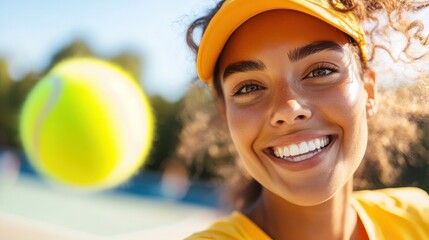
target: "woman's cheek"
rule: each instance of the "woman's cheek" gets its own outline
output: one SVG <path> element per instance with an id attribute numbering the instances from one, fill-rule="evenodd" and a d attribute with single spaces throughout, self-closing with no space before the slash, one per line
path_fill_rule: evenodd
<path id="1" fill-rule="evenodd" d="M 261 117 L 265 114 L 259 112 L 254 106 L 245 106 L 232 105 L 227 107 L 227 121 L 230 134 L 234 144 L 239 152 L 245 149 L 249 149 L 251 147 L 252 143 L 257 136 L 261 127 L 260 125 L 265 122 Z"/>
<path id="2" fill-rule="evenodd" d="M 348 159 L 356 159 L 356 161 L 360 160 L 363 156 L 367 142 L 367 127 L 366 110 L 365 110 L 367 95 L 363 87 L 363 85 L 358 82 L 354 82 L 345 86 L 344 91 L 337 91 L 338 100 L 332 102 L 330 106 L 333 106 L 330 116 L 337 119 L 334 121 L 338 122 L 342 130 L 342 143 L 345 150 L 343 158 Z"/>
<path id="3" fill-rule="evenodd" d="M 250 112 L 234 106 L 229 106 L 227 112 L 227 118 L 228 126 L 232 136 L 233 137 L 236 135 L 240 136 L 245 133 L 248 132 L 249 128 L 248 126 L 251 121 L 252 123 L 252 115 L 254 115 L 255 114 L 250 114 Z"/>

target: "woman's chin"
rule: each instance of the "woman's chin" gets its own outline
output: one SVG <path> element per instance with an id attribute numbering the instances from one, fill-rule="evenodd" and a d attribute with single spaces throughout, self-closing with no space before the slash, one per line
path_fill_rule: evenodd
<path id="1" fill-rule="evenodd" d="M 284 189 L 280 190 L 274 192 L 277 196 L 289 202 L 294 205 L 299 206 L 305 207 L 316 206 L 324 203 L 332 198 L 342 189 L 342 186 L 338 185 L 340 186 L 325 187 L 316 186 L 312 187 L 304 186 L 297 187 L 294 189 L 289 188 L 286 192 Z"/>

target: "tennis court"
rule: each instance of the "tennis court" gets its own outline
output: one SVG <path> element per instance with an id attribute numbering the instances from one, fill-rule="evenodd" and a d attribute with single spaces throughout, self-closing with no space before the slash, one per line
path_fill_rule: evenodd
<path id="1" fill-rule="evenodd" d="M 179 200 L 167 199 L 156 193 L 156 177 L 146 177 L 144 185 L 135 184 L 131 181 L 128 185 L 118 189 L 97 193 L 74 192 L 52 184 L 42 179 L 27 169 L 28 166 L 19 166 L 20 171 L 15 174 L 11 170 L 1 169 L 0 192 L 0 240 L 30 240 L 71 239 L 181 239 L 193 232 L 204 228 L 216 218 L 222 215 L 208 202 L 197 202 L 190 200 L 199 197 L 190 195 L 204 194 L 209 198 L 213 198 L 212 192 L 196 187 L 190 189 L 186 196 Z"/>

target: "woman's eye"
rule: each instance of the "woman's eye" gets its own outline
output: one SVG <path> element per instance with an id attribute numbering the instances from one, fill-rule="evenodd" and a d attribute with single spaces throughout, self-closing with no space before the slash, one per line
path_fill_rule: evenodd
<path id="1" fill-rule="evenodd" d="M 259 90 L 263 90 L 265 88 L 259 85 L 253 84 L 249 84 L 241 87 L 234 93 L 235 96 L 240 95 L 251 93 Z"/>
<path id="2" fill-rule="evenodd" d="M 311 78 L 316 77 L 326 76 L 334 72 L 334 70 L 332 69 L 324 68 L 321 68 L 314 70 L 310 72 L 307 76 L 307 78 Z"/>

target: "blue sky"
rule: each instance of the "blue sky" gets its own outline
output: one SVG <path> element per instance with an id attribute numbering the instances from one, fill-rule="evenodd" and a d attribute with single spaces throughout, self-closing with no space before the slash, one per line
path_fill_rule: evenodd
<path id="1" fill-rule="evenodd" d="M 195 74 L 193 56 L 186 46 L 185 41 L 186 26 L 195 18 L 202 15 L 208 8 L 214 5 L 215 1 L 211 0 L 157 0 L 153 1 L 141 0 L 71 0 L 67 1 L 45 0 L 30 1 L 26 0 L 0 0 L 0 56 L 7 59 L 12 76 L 18 78 L 31 70 L 38 71 L 46 67 L 53 54 L 66 45 L 77 38 L 84 39 L 97 54 L 108 57 L 124 50 L 131 51 L 141 56 L 143 60 L 143 85 L 148 93 L 159 94 L 172 101 L 177 100 L 185 91 L 190 80 Z"/>

